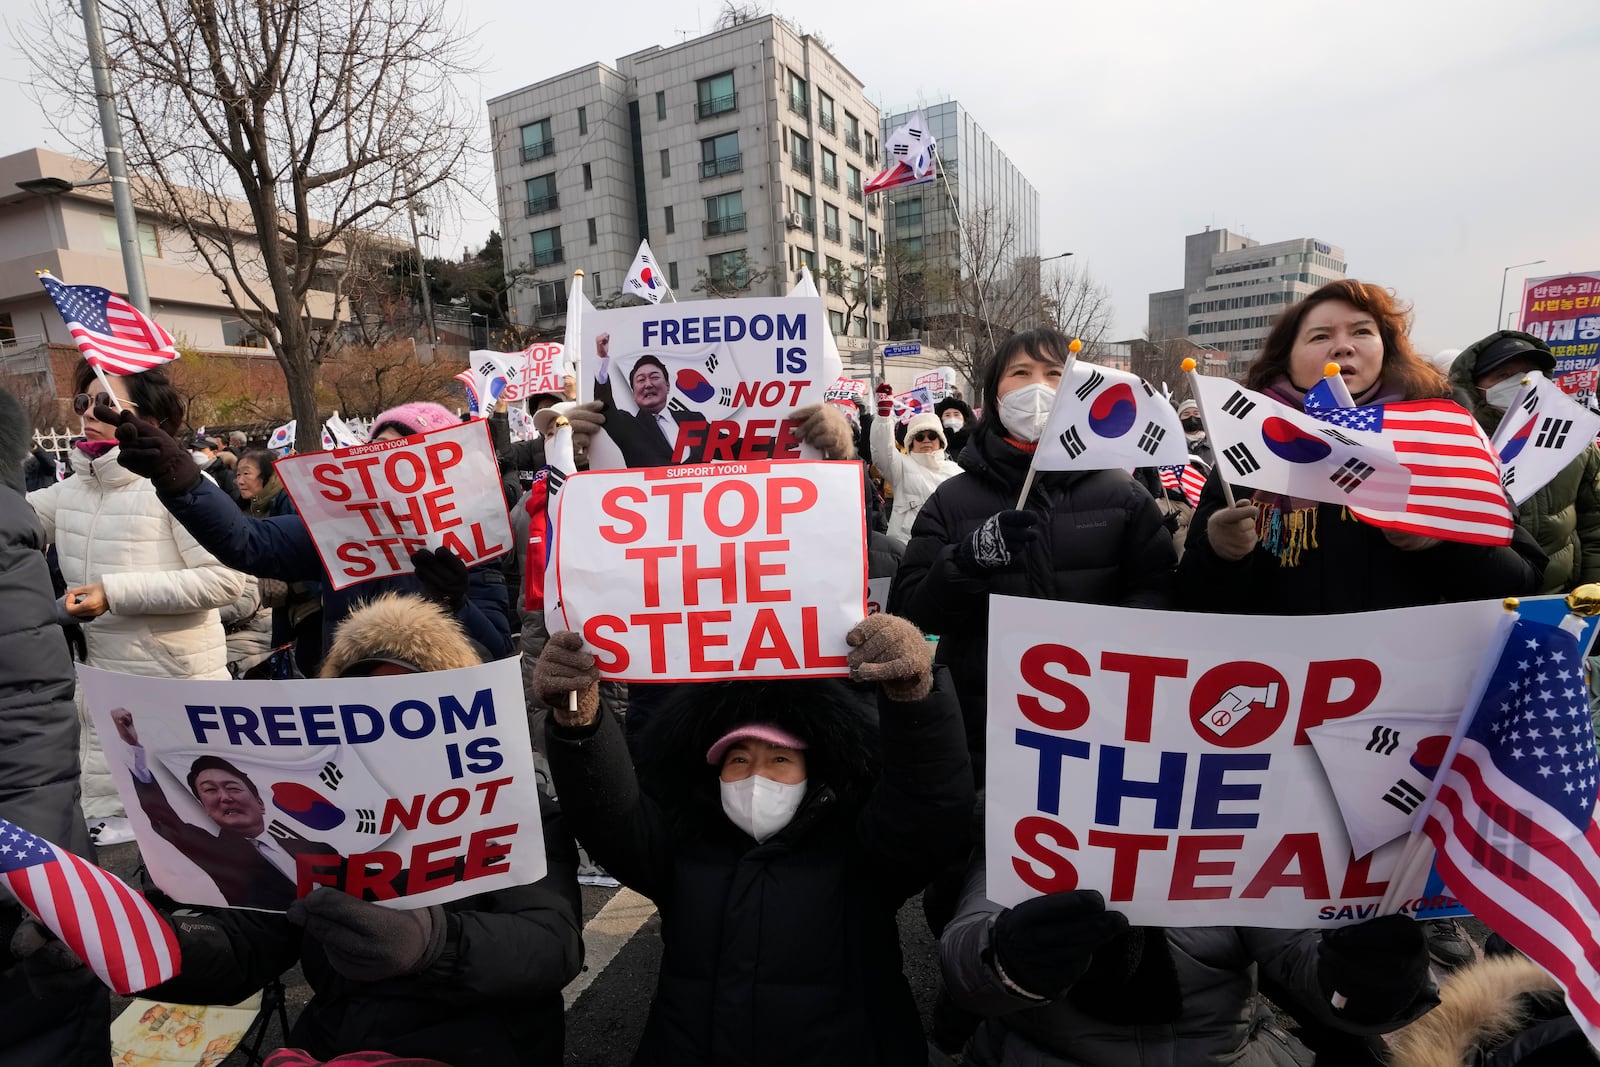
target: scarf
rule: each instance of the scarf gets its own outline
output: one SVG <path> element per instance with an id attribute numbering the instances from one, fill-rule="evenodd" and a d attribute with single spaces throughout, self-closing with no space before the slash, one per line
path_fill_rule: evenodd
<path id="1" fill-rule="evenodd" d="M 253 517 L 261 518 L 270 516 L 272 505 L 278 495 L 284 491 L 280 480 L 274 472 L 265 487 L 248 502 L 247 513 Z"/>
<path id="2" fill-rule="evenodd" d="M 98 459 L 117 446 L 118 442 L 114 439 L 106 440 L 86 440 L 75 442 L 75 447 L 91 459 Z"/>
<path id="3" fill-rule="evenodd" d="M 1249 499 L 1260 508 L 1256 526 L 1260 542 L 1278 561 L 1281 567 L 1298 567 L 1304 550 L 1317 548 L 1317 525 L 1321 502 L 1262 491 L 1252 491 Z M 1300 389 L 1284 374 L 1262 388 L 1262 392 L 1270 398 L 1298 411 L 1303 411 L 1307 391 Z M 1381 378 L 1354 398 L 1357 407 L 1403 401 L 1404 395 L 1386 391 Z M 1340 521 L 1358 521 L 1345 509 L 1341 509 Z"/>

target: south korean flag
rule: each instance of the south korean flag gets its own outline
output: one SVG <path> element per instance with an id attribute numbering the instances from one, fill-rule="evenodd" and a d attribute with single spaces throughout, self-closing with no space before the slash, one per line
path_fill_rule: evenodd
<path id="1" fill-rule="evenodd" d="M 1520 506 L 1582 454 L 1600 432 L 1600 416 L 1570 397 L 1541 373 L 1532 370 L 1524 379 L 1523 388 L 1505 413 L 1491 443 L 1500 460 L 1502 485 L 1515 503 Z"/>
<path id="2" fill-rule="evenodd" d="M 1225 378 L 1197 375 L 1191 378 L 1215 455 L 1217 469 L 1227 481 L 1290 497 L 1385 511 L 1404 510 L 1412 475 L 1397 456 L 1392 443 L 1379 433 L 1334 427 Z"/>
<path id="3" fill-rule="evenodd" d="M 1035 469 L 1064 471 L 1131 468 L 1185 464 L 1188 459 L 1188 448 L 1177 412 L 1163 396 L 1142 379 L 1130 373 L 1074 360 L 1068 377 L 1058 388 L 1052 411 L 1039 443 L 1034 463 Z"/>
<path id="4" fill-rule="evenodd" d="M 1413 712 L 1369 713 L 1331 720 L 1305 731 L 1325 773 L 1346 827 L 1354 854 L 1358 859 L 1411 830 L 1417 810 L 1424 801 L 1443 759 L 1460 714 L 1456 709 L 1439 712 Z"/>

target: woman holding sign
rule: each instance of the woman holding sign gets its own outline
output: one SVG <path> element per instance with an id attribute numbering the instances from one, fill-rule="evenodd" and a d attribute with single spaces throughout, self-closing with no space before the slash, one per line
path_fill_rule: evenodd
<path id="1" fill-rule="evenodd" d="M 575 632 L 554 633 L 540 660 L 535 683 L 540 697 L 556 709 L 547 730 L 548 759 L 567 817 L 592 856 L 623 883 L 657 903 L 664 949 L 658 985 L 635 1064 L 780 1063 L 800 1065 L 874 1064 L 925 1067 L 929 1052 L 902 966 L 895 912 L 935 872 L 967 852 L 973 796 L 957 711 L 946 673 L 932 671 L 923 635 L 904 620 L 878 613 L 849 633 L 851 678 L 878 688 L 876 706 L 865 687 L 834 679 L 677 685 L 646 735 L 648 759 L 636 775 L 616 719 L 599 711 L 598 671 Z"/>
<path id="2" fill-rule="evenodd" d="M 1176 552 L 1153 498 L 1123 470 L 1037 473 L 1020 508 L 1018 502 L 1069 354 L 1069 339 L 1054 329 L 1039 329 L 1014 335 L 1002 344 L 985 373 L 983 416 L 958 460 L 962 473 L 942 483 L 922 507 L 891 592 L 889 610 L 940 636 L 938 660 L 949 666 L 960 698 L 975 773 L 982 782 L 985 729 L 988 599 L 991 593 L 1142 608 L 1168 608 Z"/>

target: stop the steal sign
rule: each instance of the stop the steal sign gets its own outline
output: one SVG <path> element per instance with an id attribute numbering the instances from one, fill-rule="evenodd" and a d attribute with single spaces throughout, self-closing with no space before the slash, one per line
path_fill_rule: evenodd
<path id="1" fill-rule="evenodd" d="M 486 421 L 476 421 L 391 440 L 285 458 L 274 466 L 312 536 L 333 589 L 412 571 L 409 555 L 422 548 L 449 548 L 471 566 L 507 553 L 513 544 L 510 524 Z"/>
<path id="2" fill-rule="evenodd" d="M 563 627 L 582 634 L 604 678 L 661 681 L 848 676 L 846 635 L 866 614 L 866 541 L 861 463 L 801 460 L 719 464 L 580 473 L 569 478 L 557 496 L 554 573 Z"/>

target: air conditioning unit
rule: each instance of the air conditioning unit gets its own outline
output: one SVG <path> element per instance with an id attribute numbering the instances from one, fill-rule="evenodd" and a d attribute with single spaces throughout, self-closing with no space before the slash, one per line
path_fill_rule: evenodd
<path id="1" fill-rule="evenodd" d="M 799 229 L 804 227 L 804 216 L 798 212 L 791 212 L 788 216 L 787 221 L 789 228 Z"/>

